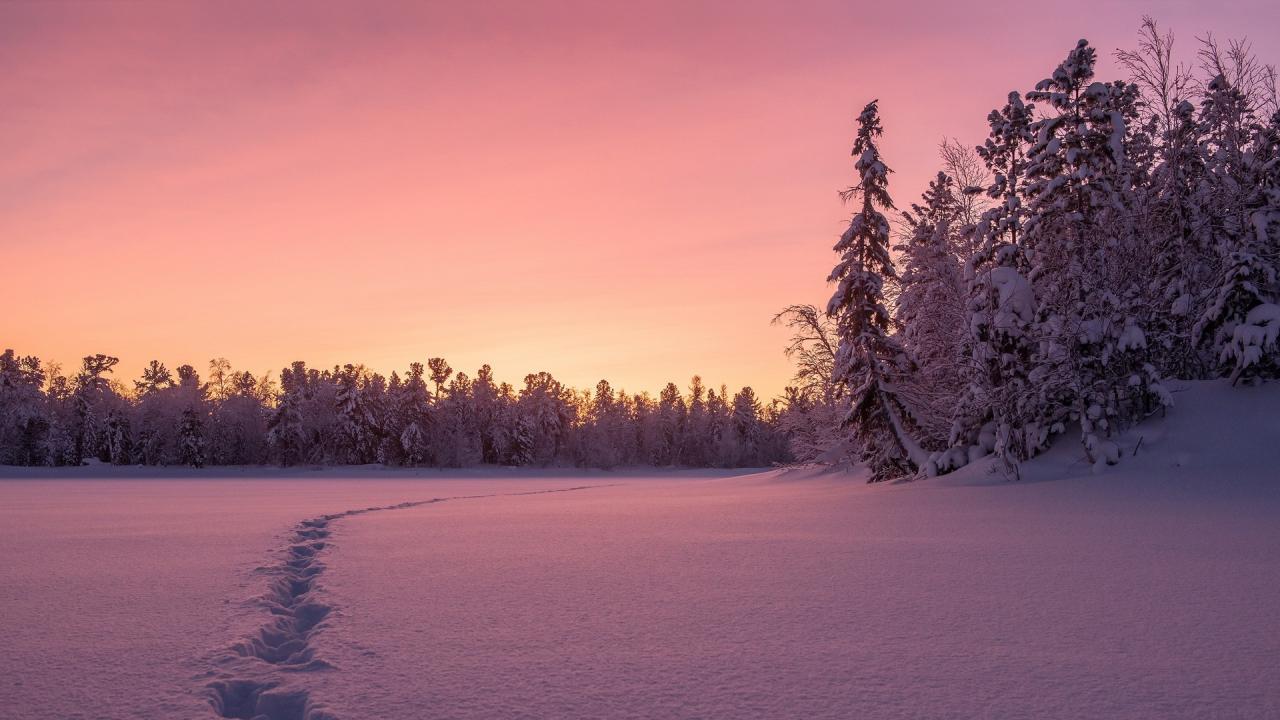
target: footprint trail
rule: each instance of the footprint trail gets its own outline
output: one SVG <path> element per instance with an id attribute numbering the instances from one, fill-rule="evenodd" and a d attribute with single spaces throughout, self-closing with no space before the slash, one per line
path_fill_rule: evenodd
<path id="1" fill-rule="evenodd" d="M 273 577 L 261 599 L 270 616 L 254 633 L 232 645 L 218 660 L 220 668 L 211 673 L 218 678 L 203 686 L 217 717 L 245 720 L 337 720 L 336 716 L 312 699 L 309 691 L 287 681 L 290 673 L 333 670 L 333 666 L 316 656 L 311 641 L 315 634 L 326 626 L 333 607 L 323 599 L 316 582 L 326 569 L 320 557 L 328 546 L 332 523 L 341 519 L 368 513 L 409 508 L 449 501 L 556 493 L 607 487 L 612 485 L 589 485 L 546 490 L 480 495 L 444 497 L 350 510 L 303 520 L 294 527 L 279 561 L 265 570 Z"/>

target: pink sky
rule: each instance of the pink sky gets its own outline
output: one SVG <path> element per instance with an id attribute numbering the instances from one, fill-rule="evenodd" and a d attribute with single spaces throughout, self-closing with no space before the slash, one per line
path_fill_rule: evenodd
<path id="1" fill-rule="evenodd" d="M 486 361 L 507 381 L 541 369 L 582 388 L 605 376 L 617 387 L 654 390 L 699 372 L 709 381 L 776 395 L 789 377 L 784 330 L 768 326 L 771 315 L 791 302 L 825 303 L 832 245 L 849 213 L 835 193 L 851 183 L 853 115 L 869 98 L 880 97 L 893 196 L 905 208 L 936 169 L 936 143 L 946 134 L 975 145 L 985 134 L 985 116 L 1011 89 L 1028 90 L 1083 36 L 1100 48 L 1103 79 L 1117 77 L 1109 53 L 1134 44 L 1141 14 L 1151 13 L 1176 32 L 1189 59 L 1196 33 L 1251 37 L 1264 61 L 1280 61 L 1280 12 L 1273 3 L 987 3 L 975 8 L 949 2 L 835 3 L 415 3 L 370 9 L 358 3 L 91 3 L 0 4 L 0 273 L 9 303 L 0 316 L 0 345 L 73 366 L 83 354 L 102 352 L 121 357 L 120 375 L 131 379 L 149 359 L 200 367 L 219 355 L 260 375 L 300 358 L 320 367 L 354 360 L 386 373 L 434 355 L 471 374 Z"/>

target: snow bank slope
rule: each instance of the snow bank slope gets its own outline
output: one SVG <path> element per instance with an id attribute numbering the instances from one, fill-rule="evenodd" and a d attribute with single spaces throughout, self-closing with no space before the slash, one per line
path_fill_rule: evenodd
<path id="1" fill-rule="evenodd" d="M 1021 481 L 1060 480 L 1098 475 L 1123 480 L 1159 479 L 1179 482 L 1211 479 L 1241 481 L 1252 480 L 1280 483 L 1280 383 L 1254 387 L 1233 387 L 1224 381 L 1182 382 L 1174 388 L 1175 406 L 1163 417 L 1153 417 L 1118 438 L 1121 457 L 1118 465 L 1096 469 L 1090 466 L 1073 430 L 1059 439 L 1048 453 L 1027 462 L 1020 469 Z M 1007 481 L 1008 477 L 996 470 L 993 461 L 979 462 L 929 484 L 968 485 Z"/>

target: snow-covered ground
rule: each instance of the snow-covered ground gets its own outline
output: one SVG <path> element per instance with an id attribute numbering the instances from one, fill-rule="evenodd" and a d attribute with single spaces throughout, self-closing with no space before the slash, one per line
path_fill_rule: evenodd
<path id="1" fill-rule="evenodd" d="M 865 486 L 855 474 L 788 470 L 744 476 L 486 472 L 410 477 L 372 470 L 300 474 L 256 480 L 7 480 L 0 483 L 0 717 L 135 718 L 209 717 L 328 718 L 659 718 L 813 717 L 1280 718 L 1280 386 L 1246 390 L 1199 384 L 1177 394 L 1177 410 L 1122 439 L 1123 463 L 1094 471 L 1070 442 L 1025 467 L 1022 482 L 1010 483 L 980 463 L 946 478 L 894 486 Z"/>
<path id="2" fill-rule="evenodd" d="M 0 479 L 0 719 L 215 718 L 204 689 L 211 679 L 239 674 L 224 664 L 227 649 L 263 626 L 268 610 L 257 600 L 276 576 L 273 569 L 290 530 L 300 519 L 328 512 L 450 495 L 516 491 L 576 485 L 581 479 L 480 479 L 427 481 L 387 474 L 347 482 L 334 473 L 311 473 L 312 477 L 274 477 L 266 480 L 218 479 Z M 100 475 L 108 469 L 84 468 Z"/>

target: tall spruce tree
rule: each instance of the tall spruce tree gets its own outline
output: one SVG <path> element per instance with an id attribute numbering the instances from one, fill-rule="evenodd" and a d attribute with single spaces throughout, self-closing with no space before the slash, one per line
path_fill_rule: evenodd
<path id="1" fill-rule="evenodd" d="M 889 334 L 890 317 L 884 301 L 885 280 L 896 277 L 889 251 L 890 224 L 882 211 L 895 208 L 887 190 L 889 169 L 882 160 L 875 140 L 883 133 L 878 114 L 877 100 L 871 101 L 858 116 L 858 131 L 852 151 L 859 182 L 841 195 L 847 200 L 858 199 L 860 208 L 833 249 L 841 256 L 827 281 L 838 284 L 826 311 L 836 322 L 840 342 L 836 358 L 836 377 L 847 386 L 852 403 L 844 424 L 852 430 L 862 458 L 870 470 L 872 482 L 912 474 L 928 461 L 913 435 L 915 422 L 899 395 L 896 382 L 911 366 L 897 341 Z"/>

